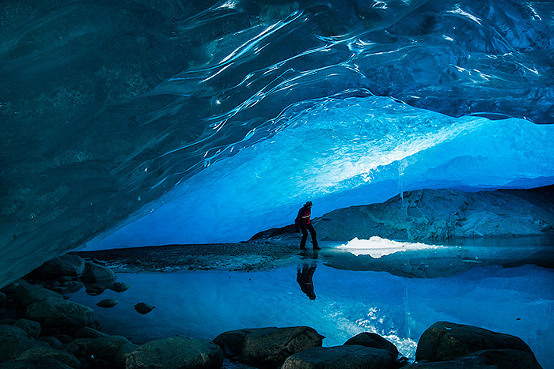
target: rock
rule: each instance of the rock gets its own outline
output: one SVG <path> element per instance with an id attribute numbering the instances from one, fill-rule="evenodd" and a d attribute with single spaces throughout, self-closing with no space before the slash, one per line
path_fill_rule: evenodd
<path id="1" fill-rule="evenodd" d="M 108 335 L 102 332 L 97 330 L 90 327 L 84 327 L 80 329 L 74 334 L 75 339 L 76 338 L 92 338 L 107 337 Z"/>
<path id="2" fill-rule="evenodd" d="M 37 344 L 33 339 L 30 339 L 25 331 L 18 327 L 9 325 L 0 325 L 0 362 L 10 360 L 14 360 L 16 357 Z"/>
<path id="3" fill-rule="evenodd" d="M 221 346 L 226 356 L 251 364 L 258 366 L 269 367 L 277 367 L 281 365 L 288 356 L 308 348 L 317 347 L 321 347 L 323 336 L 319 335 L 313 328 L 302 326 L 298 327 L 277 328 L 273 327 L 254 329 L 244 329 L 225 332 L 221 334 L 214 339 L 215 343 Z"/>
<path id="4" fill-rule="evenodd" d="M 132 352 L 138 347 L 135 345 L 126 338 L 122 336 L 107 336 L 94 339 L 89 346 L 89 350 L 90 354 L 96 358 L 108 361 L 113 363 L 116 361 L 116 357 L 123 346 L 126 346 L 130 349 L 126 352 Z"/>
<path id="5" fill-rule="evenodd" d="M 105 286 L 112 285 L 115 281 L 116 275 L 110 268 L 94 263 L 86 261 L 84 271 L 81 277 L 82 281 L 86 283 L 99 284 Z"/>
<path id="6" fill-rule="evenodd" d="M 0 364 L 0 369 L 71 369 L 71 367 L 57 360 L 49 358 L 43 358 L 36 360 L 26 360 L 8 361 Z"/>
<path id="7" fill-rule="evenodd" d="M 39 338 L 39 341 L 47 344 L 51 347 L 55 349 L 60 349 L 62 348 L 64 344 L 61 341 L 54 337 L 49 336 L 47 337 L 43 337 Z"/>
<path id="8" fill-rule="evenodd" d="M 344 345 L 359 345 L 363 346 L 368 347 L 378 348 L 387 350 L 392 353 L 395 358 L 397 357 L 399 353 L 398 350 L 394 344 L 377 334 L 369 332 L 365 332 L 357 335 L 351 338 L 344 343 Z"/>
<path id="9" fill-rule="evenodd" d="M 58 339 L 61 342 L 65 344 L 66 344 L 72 341 L 74 339 L 71 336 L 62 334 L 59 334 L 54 336 L 54 338 Z"/>
<path id="10" fill-rule="evenodd" d="M 72 355 L 64 351 L 60 351 L 53 348 L 49 346 L 36 346 L 24 352 L 17 357 L 16 360 L 32 360 L 43 359 L 47 358 L 54 359 L 67 365 L 73 368 L 80 368 L 81 365 L 78 359 Z"/>
<path id="11" fill-rule="evenodd" d="M 79 276 L 83 273 L 85 265 L 85 261 L 79 256 L 71 254 L 67 254 L 51 260 L 39 267 L 32 272 L 33 276 L 40 279 L 55 279 L 64 276 Z"/>
<path id="12" fill-rule="evenodd" d="M 149 342 L 141 346 L 136 350 L 126 356 L 125 364 L 126 369 L 149 369 L 153 368 L 174 369 L 182 368 L 193 369 L 197 368 L 201 369 L 220 368 L 223 360 L 223 354 L 221 348 L 209 340 L 200 340 L 179 336 L 156 340 Z"/>
<path id="13" fill-rule="evenodd" d="M 125 369 L 126 365 L 126 359 L 128 355 L 137 349 L 137 346 L 133 344 L 125 344 L 120 347 L 119 351 L 115 354 L 114 362 L 117 368 Z"/>
<path id="14" fill-rule="evenodd" d="M 105 291 L 105 287 L 101 285 L 97 284 L 87 284 L 86 287 L 86 293 L 90 295 L 95 296 L 102 294 Z"/>
<path id="15" fill-rule="evenodd" d="M 6 294 L 2 292 L 0 292 L 0 308 L 4 308 L 6 306 L 7 298 Z"/>
<path id="16" fill-rule="evenodd" d="M 106 308 L 110 308 L 116 306 L 118 303 L 118 301 L 114 299 L 104 299 L 95 304 L 100 307 Z"/>
<path id="17" fill-rule="evenodd" d="M 23 306 L 26 307 L 30 305 L 35 302 L 46 300 L 48 298 L 52 298 L 63 299 L 63 296 L 57 293 L 38 285 L 33 284 L 21 279 L 16 282 L 15 294 Z"/>
<path id="18" fill-rule="evenodd" d="M 310 348 L 294 354 L 288 357 L 283 364 L 282 369 L 380 369 L 392 369 L 396 368 L 395 356 L 387 350 L 357 345 L 345 345 L 347 346 L 321 347 Z"/>
<path id="19" fill-rule="evenodd" d="M 15 323 L 14 325 L 20 328 L 26 332 L 29 337 L 37 339 L 40 335 L 41 331 L 41 328 L 40 323 L 31 320 L 25 319 L 18 319 Z"/>
<path id="20" fill-rule="evenodd" d="M 77 338 L 73 340 L 72 340 L 70 344 L 76 345 L 81 353 L 86 353 L 90 352 L 90 347 L 94 339 L 90 338 Z"/>
<path id="21" fill-rule="evenodd" d="M 536 360 L 533 353 L 517 350 L 501 349 L 499 350 L 487 350 L 479 351 L 464 357 L 455 360 L 434 362 L 416 363 L 403 367 L 406 369 L 487 369 L 493 368 L 512 369 L 542 369 Z"/>
<path id="22" fill-rule="evenodd" d="M 510 349 L 528 352 L 532 352 L 528 345 L 519 338 L 511 335 L 493 332 L 485 329 L 467 325 L 463 325 L 441 321 L 434 324 L 425 331 L 420 338 L 416 352 L 416 360 L 437 361 L 443 361 L 450 360 L 465 356 L 471 353 L 487 349 Z"/>
<path id="23" fill-rule="evenodd" d="M 85 286 L 84 285 L 81 281 L 76 281 L 70 280 L 72 281 L 63 282 L 61 286 L 57 287 L 53 287 L 55 291 L 63 294 L 67 294 L 74 293 L 78 291 Z"/>
<path id="24" fill-rule="evenodd" d="M 14 325 L 16 320 L 14 319 L 7 318 L 5 319 L 0 319 L 0 325 Z"/>
<path id="25" fill-rule="evenodd" d="M 146 314 L 152 311 L 155 307 L 151 305 L 144 303 L 139 303 L 135 305 L 134 306 L 135 310 L 141 314 Z"/>
<path id="26" fill-rule="evenodd" d="M 27 318 L 40 322 L 44 328 L 56 328 L 62 331 L 72 333 L 92 323 L 94 319 L 94 311 L 89 308 L 71 301 L 55 298 L 48 298 L 45 300 L 36 302 L 32 304 L 27 308 L 26 312 Z"/>
<path id="27" fill-rule="evenodd" d="M 114 282 L 113 284 L 108 287 L 110 289 L 116 292 L 123 292 L 129 289 L 130 287 L 130 285 L 124 282 Z"/>

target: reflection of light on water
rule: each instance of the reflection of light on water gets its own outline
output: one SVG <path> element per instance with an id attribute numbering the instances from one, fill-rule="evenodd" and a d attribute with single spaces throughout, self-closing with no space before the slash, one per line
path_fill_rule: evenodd
<path id="1" fill-rule="evenodd" d="M 357 256 L 362 255 L 368 255 L 374 258 L 380 258 L 383 256 L 399 252 L 411 250 L 436 249 L 445 248 L 442 246 L 431 245 L 420 243 L 416 243 L 400 242 L 382 238 L 377 236 L 373 236 L 369 240 L 365 239 L 358 239 L 357 237 L 345 244 L 338 246 L 337 249 L 343 249 Z"/>

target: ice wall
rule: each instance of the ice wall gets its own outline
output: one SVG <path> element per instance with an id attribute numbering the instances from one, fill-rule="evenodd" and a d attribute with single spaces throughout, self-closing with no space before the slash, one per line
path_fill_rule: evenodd
<path id="1" fill-rule="evenodd" d="M 381 1 L 230 1 L 140 0 L 120 2 L 100 2 L 57 0 L 5 0 L 0 3 L 0 114 L 3 129 L 0 138 L 0 285 L 32 269 L 46 259 L 79 246 L 97 236 L 127 222 L 127 218 L 173 190 L 177 183 L 183 183 L 219 160 L 249 150 L 291 126 L 290 120 L 321 106 L 321 101 L 338 101 L 352 97 L 390 96 L 422 111 L 434 111 L 454 117 L 469 115 L 526 118 L 536 123 L 553 123 L 553 3 L 540 1 Z M 294 198 L 288 204 L 263 202 L 266 213 L 257 215 L 271 224 L 289 216 Z M 297 185 L 322 193 L 334 190 L 327 179 Z M 319 211 L 339 204 L 332 193 L 318 199 Z M 214 213 L 210 218 L 221 230 L 233 228 L 225 224 L 227 213 Z M 334 162 L 320 157 L 322 166 Z M 344 196 L 342 184 L 335 196 Z M 298 198 L 310 194 L 296 191 Z M 313 189 L 323 182 L 325 189 Z M 341 146 L 353 144 L 342 140 Z"/>
<path id="2" fill-rule="evenodd" d="M 479 117 L 455 118 L 402 104 L 384 96 L 321 101 L 291 120 L 288 127 L 229 158 L 217 162 L 179 186 L 167 196 L 143 209 L 147 215 L 123 228 L 101 242 L 90 242 L 89 248 L 127 247 L 155 244 L 224 242 L 246 240 L 259 231 L 293 223 L 298 208 L 308 199 L 314 201 L 313 214 L 319 215 L 338 208 L 384 201 L 401 191 L 424 188 L 456 188 L 471 189 L 537 186 L 553 183 L 554 175 L 554 147 L 551 143 L 554 125 L 537 125 L 521 119 L 491 120 Z"/>

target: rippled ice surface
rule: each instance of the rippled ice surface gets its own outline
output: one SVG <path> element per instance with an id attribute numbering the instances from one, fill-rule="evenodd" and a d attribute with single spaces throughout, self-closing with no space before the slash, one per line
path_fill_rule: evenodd
<path id="1" fill-rule="evenodd" d="M 119 280 L 133 285 L 128 291 L 120 294 L 108 290 L 102 296 L 88 296 L 81 290 L 72 297 L 76 301 L 94 307 L 97 315 L 107 333 L 125 335 L 135 342 L 140 343 L 157 338 L 179 334 L 200 338 L 214 339 L 219 333 L 229 330 L 254 327 L 306 325 L 314 328 L 325 337 L 324 346 L 342 345 L 346 339 L 364 331 L 377 332 L 396 344 L 403 355 L 414 359 L 417 341 L 424 330 L 436 321 L 442 320 L 480 326 L 494 331 L 516 335 L 528 343 L 543 366 L 554 360 L 554 321 L 551 316 L 554 309 L 554 271 L 532 266 L 503 269 L 499 267 L 476 268 L 458 276 L 430 279 L 412 279 L 395 276 L 385 272 L 365 272 L 334 269 L 307 258 L 297 266 L 254 272 L 197 271 L 193 272 L 119 274 Z M 296 280 L 297 269 L 304 265 L 317 266 L 313 277 L 316 299 L 311 301 L 301 290 Z M 137 302 L 147 302 L 157 307 L 149 314 L 141 316 L 132 309 Z M 104 298 L 115 298 L 121 302 L 112 309 L 97 308 L 94 304 Z"/>

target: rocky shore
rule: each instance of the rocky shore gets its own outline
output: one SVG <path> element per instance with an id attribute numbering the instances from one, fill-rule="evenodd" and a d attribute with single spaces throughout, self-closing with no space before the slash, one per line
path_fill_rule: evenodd
<path id="1" fill-rule="evenodd" d="M 443 241 L 451 239 L 536 236 L 554 235 L 554 186 L 523 190 L 504 190 L 469 192 L 457 190 L 420 190 L 405 192 L 403 196 L 397 195 L 386 202 L 338 209 L 313 220 L 314 226 L 317 230 L 319 239 L 325 241 L 347 241 L 357 237 L 361 239 L 376 236 L 390 239 L 414 241 Z M 287 240 L 295 237 L 294 225 L 265 231 L 255 235 L 251 240 Z"/>
<path id="2" fill-rule="evenodd" d="M 139 345 L 122 336 L 104 334 L 91 308 L 71 301 L 70 294 L 84 287 L 89 294 L 98 295 L 108 288 L 124 294 L 129 286 L 116 280 L 116 273 L 98 261 L 86 260 L 71 253 L 50 261 L 23 278 L 3 288 L 0 294 L 0 369 L 46 368 L 57 369 L 119 368 L 123 369 L 156 368 L 172 369 L 221 368 L 281 368 L 285 369 L 348 368 L 412 369 L 423 368 L 515 368 L 528 369 L 541 368 L 529 346 L 517 337 L 470 326 L 438 321 L 425 331 L 419 341 L 414 362 L 404 357 L 393 344 L 375 333 L 367 332 L 359 334 L 346 341 L 343 346 L 323 347 L 323 336 L 310 327 L 304 326 L 245 329 L 223 332 L 212 340 L 175 336 L 155 340 Z M 136 314 L 146 314 L 154 308 L 146 303 L 135 304 Z M 117 300 L 103 300 L 96 305 L 108 308 L 117 304 Z"/>

